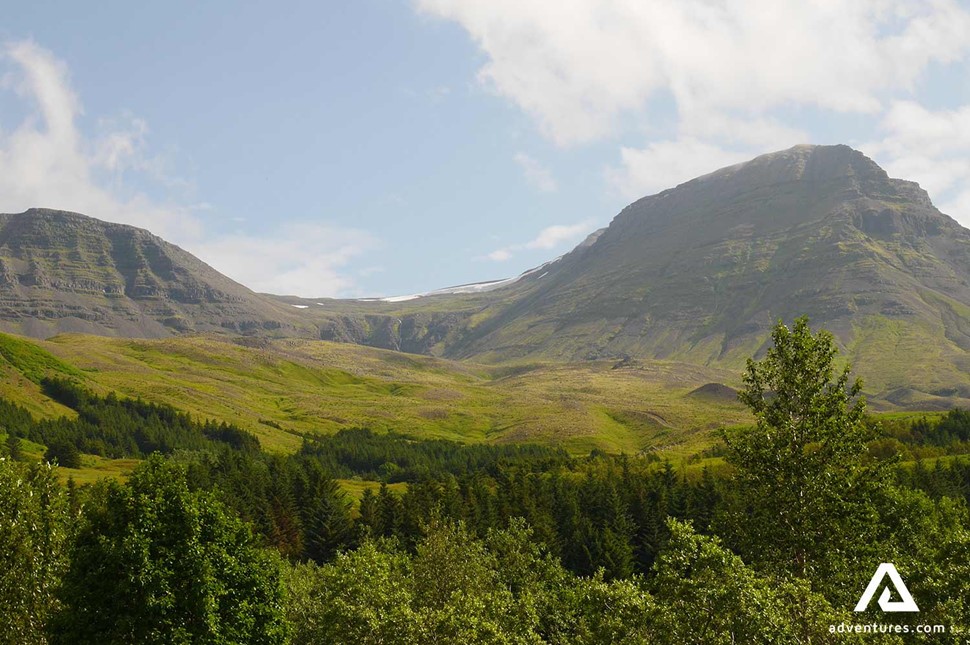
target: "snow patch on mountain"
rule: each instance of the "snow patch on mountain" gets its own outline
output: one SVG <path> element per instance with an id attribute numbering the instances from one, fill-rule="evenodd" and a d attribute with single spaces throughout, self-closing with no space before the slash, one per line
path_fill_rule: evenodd
<path id="1" fill-rule="evenodd" d="M 453 286 L 422 293 L 378 298 L 363 298 L 359 300 L 396 303 L 432 296 L 455 294 L 469 294 L 487 292 L 513 284 L 544 269 L 561 258 L 557 258 L 516 276 L 511 278 Z"/>

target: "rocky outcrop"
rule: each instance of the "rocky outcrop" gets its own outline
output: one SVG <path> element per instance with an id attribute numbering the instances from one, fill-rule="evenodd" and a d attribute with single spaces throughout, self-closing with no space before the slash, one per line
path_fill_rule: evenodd
<path id="1" fill-rule="evenodd" d="M 43 209 L 32 209 L 20 214 L 0 214 L 0 329 L 37 336 L 49 336 L 66 330 L 109 335 L 157 337 L 178 333 L 230 330 L 234 333 L 307 336 L 315 334 L 315 325 L 296 316 L 291 308 L 254 292 L 222 275 L 192 255 L 143 229 L 105 222 L 75 213 Z"/>

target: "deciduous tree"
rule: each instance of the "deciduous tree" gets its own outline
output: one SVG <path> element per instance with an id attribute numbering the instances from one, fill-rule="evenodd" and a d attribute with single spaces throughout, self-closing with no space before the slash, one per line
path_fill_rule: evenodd
<path id="1" fill-rule="evenodd" d="M 65 545 L 68 538 L 68 504 L 63 490 L 57 482 L 55 468 L 46 463 L 22 464 L 0 458 L 0 643 L 23 645 L 46 643 L 45 628 L 48 617 L 56 606 L 55 592 L 66 563 Z"/>
<path id="2" fill-rule="evenodd" d="M 824 329 L 813 334 L 805 317 L 797 319 L 792 330 L 780 322 L 772 332 L 773 345 L 761 361 L 748 360 L 739 399 L 751 408 L 757 420 L 756 427 L 725 433 L 729 461 L 738 469 L 735 505 L 724 528 L 746 559 L 775 573 L 831 583 L 846 569 L 846 560 L 859 554 L 859 549 L 847 549 L 848 544 L 863 547 L 879 522 L 871 501 L 875 489 L 883 483 L 886 463 L 878 464 L 866 458 L 867 444 L 876 434 L 871 425 L 864 424 L 865 402 L 861 395 L 861 380 L 849 381 L 850 366 L 836 369 L 838 351 L 833 336 Z"/>
<path id="3" fill-rule="evenodd" d="M 61 592 L 63 608 L 54 621 L 53 642 L 77 645 L 205 643 L 209 644 L 249 643 L 268 644 L 285 642 L 279 557 L 257 546 L 248 527 L 225 510 L 212 494 L 188 490 L 184 468 L 155 456 L 137 470 L 127 484 L 108 483 L 95 490 L 86 505 Z"/>

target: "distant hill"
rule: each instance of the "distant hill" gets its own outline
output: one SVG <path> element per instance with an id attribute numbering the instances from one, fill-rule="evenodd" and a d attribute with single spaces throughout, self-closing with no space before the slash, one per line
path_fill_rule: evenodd
<path id="1" fill-rule="evenodd" d="M 718 383 L 707 383 L 691 391 L 688 395 L 689 396 L 705 400 L 718 400 L 731 402 L 738 400 L 738 391 L 728 386 Z"/>
<path id="2" fill-rule="evenodd" d="M 0 329 L 36 337 L 47 337 L 64 331 L 123 337 L 162 337 L 185 332 L 220 331 L 282 335 L 312 335 L 314 327 L 301 322 L 291 307 L 253 292 L 221 274 L 192 255 L 144 230 L 124 225 L 108 223 L 76 213 L 43 209 L 32 209 L 20 214 L 0 214 Z"/>

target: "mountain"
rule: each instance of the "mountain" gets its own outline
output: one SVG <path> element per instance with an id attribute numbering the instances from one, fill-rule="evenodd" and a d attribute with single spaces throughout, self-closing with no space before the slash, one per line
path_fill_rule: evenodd
<path id="1" fill-rule="evenodd" d="M 44 209 L 32 209 L 20 214 L 0 214 L 0 330 L 42 338 L 66 331 L 111 336 L 154 338 L 195 331 L 222 331 L 283 335 L 312 334 L 316 329 L 302 321 L 290 306 L 253 292 L 226 277 L 183 250 L 140 228 L 109 223 L 75 213 Z"/>
<path id="2" fill-rule="evenodd" d="M 846 355 L 868 383 L 867 391 L 884 405 L 921 408 L 970 403 L 970 231 L 937 210 L 918 184 L 893 178 L 863 154 L 846 146 L 798 146 L 703 176 L 633 203 L 567 255 L 510 280 L 445 289 L 418 296 L 377 300 L 304 299 L 257 294 L 225 277 L 189 254 L 142 230 L 57 211 L 33 210 L 17 215 L 0 215 L 0 329 L 44 338 L 63 331 L 134 337 L 158 337 L 194 331 L 341 341 L 419 354 L 489 363 L 608 360 L 622 367 L 659 359 L 737 372 L 746 358 L 764 351 L 772 324 L 802 315 L 835 333 Z"/>
<path id="3" fill-rule="evenodd" d="M 914 182 L 894 179 L 865 155 L 846 146 L 798 146 L 709 174 L 631 204 L 571 253 L 507 286 L 475 297 L 442 299 L 375 305 L 331 318 L 332 335 L 390 347 L 417 346 L 448 357 L 492 361 L 550 359 L 564 361 L 631 358 L 676 360 L 739 369 L 747 357 L 764 350 L 771 325 L 803 315 L 834 332 L 852 361 L 884 400 L 902 406 L 970 400 L 970 232 L 936 209 L 925 192 Z M 381 330 L 370 337 L 352 338 L 359 329 Z"/>
<path id="4" fill-rule="evenodd" d="M 845 146 L 799 146 L 705 176 L 629 205 L 596 238 L 546 269 L 545 275 L 527 278 L 513 304 L 497 308 L 495 315 L 449 353 L 506 358 L 539 354 L 565 359 L 631 356 L 663 358 L 682 355 L 704 363 L 739 359 L 759 349 L 768 328 L 779 318 L 789 320 L 803 313 L 848 340 L 868 318 L 932 328 L 957 349 L 970 349 L 970 232 L 937 210 L 916 183 L 892 179 L 869 158 Z"/>

